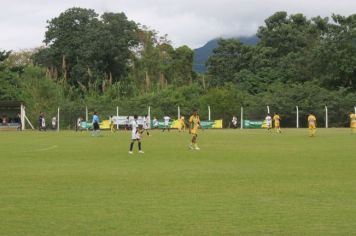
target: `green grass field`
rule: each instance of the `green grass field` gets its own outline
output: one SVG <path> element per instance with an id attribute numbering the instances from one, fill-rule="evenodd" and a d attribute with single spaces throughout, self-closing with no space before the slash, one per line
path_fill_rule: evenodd
<path id="1" fill-rule="evenodd" d="M 109 133 L 103 131 L 103 137 L 92 137 L 86 132 L 78 133 L 67 131 L 58 133 L 52 132 L 0 132 L 0 235 L 218 235 L 356 235 L 356 135 L 351 135 L 348 129 L 319 129 L 316 138 L 309 138 L 307 129 L 285 129 L 281 135 L 268 133 L 264 130 L 211 130 L 200 132 L 199 140 L 201 151 L 192 151 L 187 148 L 190 136 L 186 133 L 154 131 L 152 137 L 144 137 L 143 149 L 146 153 L 142 155 L 137 154 L 137 145 L 133 156 L 128 154 L 130 132 Z"/>

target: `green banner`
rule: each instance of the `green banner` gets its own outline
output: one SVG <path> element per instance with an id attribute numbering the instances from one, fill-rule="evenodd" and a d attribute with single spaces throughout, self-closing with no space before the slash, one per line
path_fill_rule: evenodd
<path id="1" fill-rule="evenodd" d="M 91 129 L 92 127 L 92 123 L 87 123 L 89 122 L 82 121 L 80 124 L 81 128 L 84 129 Z"/>
<path id="2" fill-rule="evenodd" d="M 244 120 L 243 125 L 244 128 L 262 128 L 263 126 L 264 121 L 256 121 L 248 120 Z"/>
<path id="3" fill-rule="evenodd" d="M 204 129 L 213 128 L 214 124 L 214 121 L 201 121 L 200 124 L 202 129 Z"/>

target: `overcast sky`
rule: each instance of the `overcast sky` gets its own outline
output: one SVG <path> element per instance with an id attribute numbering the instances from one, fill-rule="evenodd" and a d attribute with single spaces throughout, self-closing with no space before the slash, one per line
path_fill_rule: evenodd
<path id="1" fill-rule="evenodd" d="M 188 45 L 193 48 L 200 47 L 210 40 L 217 37 L 242 36 L 248 36 L 255 33 L 259 25 L 263 24 L 265 18 L 277 11 L 286 11 L 290 13 L 302 13 L 310 17 L 319 15 L 324 16 L 329 16 L 333 13 L 345 15 L 350 15 L 356 13 L 356 0 L 21 0 L 0 0 L 0 49 L 13 50 L 27 49 L 41 46 L 46 28 L 46 20 L 56 17 L 65 10 L 71 7 L 80 7 L 93 9 L 100 14 L 104 12 L 125 12 L 129 19 L 148 26 L 158 31 L 163 35 L 167 33 L 174 46 Z"/>

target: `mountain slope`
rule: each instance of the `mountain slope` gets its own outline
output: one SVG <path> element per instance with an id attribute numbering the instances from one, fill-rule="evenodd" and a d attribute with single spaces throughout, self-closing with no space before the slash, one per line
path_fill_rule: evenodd
<path id="1" fill-rule="evenodd" d="M 214 49 L 218 46 L 218 42 L 220 39 L 221 38 L 215 39 L 214 39 L 206 43 L 203 47 L 195 49 L 194 52 L 193 70 L 198 73 L 203 73 L 207 71 L 206 65 L 205 64 L 208 59 L 213 52 Z M 256 45 L 259 40 L 256 35 L 249 37 L 240 37 L 236 39 L 238 39 L 243 43 L 249 45 Z"/>

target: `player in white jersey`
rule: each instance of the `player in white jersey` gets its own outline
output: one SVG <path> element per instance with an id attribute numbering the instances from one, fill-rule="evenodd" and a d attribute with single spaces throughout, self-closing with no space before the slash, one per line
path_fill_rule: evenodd
<path id="1" fill-rule="evenodd" d="M 76 131 L 82 131 L 82 127 L 81 124 L 83 120 L 83 118 L 82 117 L 78 117 L 76 125 Z"/>
<path id="2" fill-rule="evenodd" d="M 170 117 L 167 115 L 163 117 L 164 121 L 164 127 L 162 131 L 163 132 L 166 130 L 164 129 L 168 129 L 168 131 L 170 131 L 169 122 L 170 121 Z"/>
<path id="3" fill-rule="evenodd" d="M 268 113 L 265 119 L 266 121 L 267 130 L 270 131 L 271 131 L 272 127 L 272 118 L 269 113 Z"/>
<path id="4" fill-rule="evenodd" d="M 149 125 L 150 127 L 149 123 L 150 125 L 150 120 L 148 115 L 147 115 L 143 117 L 143 132 L 146 132 L 149 137 L 150 135 L 150 134 L 148 130 L 149 130 Z"/>
<path id="5" fill-rule="evenodd" d="M 55 130 L 57 127 L 57 119 L 55 115 L 53 118 L 52 116 L 52 123 L 51 121 L 52 126 L 52 130 Z"/>
<path id="6" fill-rule="evenodd" d="M 232 119 L 232 124 L 234 129 L 238 128 L 237 127 L 237 117 L 234 115 Z"/>
<path id="7" fill-rule="evenodd" d="M 138 143 L 139 154 L 140 153 L 144 153 L 141 149 L 141 132 L 139 128 L 138 119 L 137 121 L 138 117 L 137 115 L 134 115 L 134 119 L 131 123 L 131 129 L 132 127 L 131 134 L 131 140 L 129 154 L 133 154 L 133 150 L 134 142 L 137 141 Z"/>
<path id="8" fill-rule="evenodd" d="M 46 123 L 44 115 L 43 114 L 41 122 L 42 130 L 46 131 Z"/>
<path id="9" fill-rule="evenodd" d="M 153 128 L 156 129 L 159 127 L 159 123 L 156 117 L 154 117 L 153 122 Z"/>

